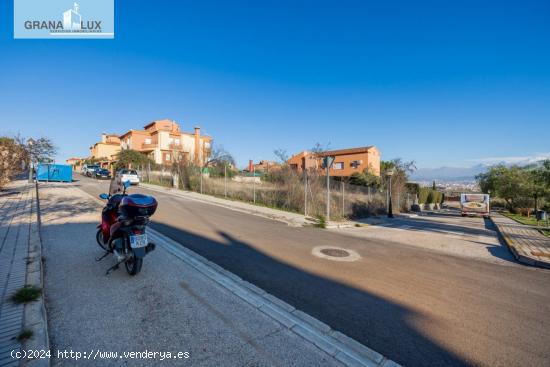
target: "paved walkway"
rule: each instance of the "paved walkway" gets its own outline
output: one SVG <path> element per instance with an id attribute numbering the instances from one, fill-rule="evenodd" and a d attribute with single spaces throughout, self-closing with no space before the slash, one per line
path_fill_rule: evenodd
<path id="1" fill-rule="evenodd" d="M 530 226 L 524 225 L 504 216 L 494 213 L 491 217 L 496 226 L 514 255 L 520 262 L 543 267 L 550 268 L 550 238 L 545 236 L 535 229 Z"/>
<path id="2" fill-rule="evenodd" d="M 32 184 L 28 184 L 24 181 L 16 181 L 0 192 L 0 366 L 18 366 L 19 360 L 11 358 L 11 351 L 20 351 L 21 345 L 16 339 L 23 326 L 24 306 L 12 303 L 10 297 L 18 289 L 25 285 L 26 279 L 27 259 L 29 248 L 29 239 L 32 197 Z"/>

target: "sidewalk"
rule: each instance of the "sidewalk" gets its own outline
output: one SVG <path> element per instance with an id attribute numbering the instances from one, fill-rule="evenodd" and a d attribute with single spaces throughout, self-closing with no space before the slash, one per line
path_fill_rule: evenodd
<path id="1" fill-rule="evenodd" d="M 491 219 L 504 239 L 506 243 L 518 261 L 531 265 L 535 265 L 541 267 L 550 268 L 550 239 L 542 234 L 531 226 L 527 226 L 517 222 L 500 214 L 492 213 Z"/>
<path id="2" fill-rule="evenodd" d="M 105 271 L 114 261 L 111 255 L 99 263 L 93 259 L 103 253 L 94 239 L 101 206 L 87 194 L 72 185 L 40 184 L 43 240 L 46 258 L 46 291 L 52 351 L 71 351 L 90 354 L 95 361 L 80 360 L 79 364 L 119 365 L 123 363 L 139 366 L 163 364 L 198 366 L 273 366 L 339 366 L 346 365 L 369 366 L 396 366 L 391 361 L 261 290 L 219 267 L 153 230 L 148 231 L 158 249 L 145 258 L 142 271 L 135 277 L 130 277 L 123 268 L 105 277 Z M 122 353 L 134 351 L 187 353 L 188 357 L 168 360 L 120 357 Z M 74 365 L 76 361 L 56 355 L 52 360 L 53 365 Z M 106 358 L 106 352 L 117 353 L 118 359 Z"/>
<path id="3" fill-rule="evenodd" d="M 20 360 L 12 357 L 12 353 L 18 352 L 24 349 L 47 349 L 47 333 L 42 299 L 26 304 L 16 304 L 11 301 L 11 295 L 25 285 L 33 285 L 41 288 L 41 251 L 38 230 L 34 184 L 29 184 L 25 181 L 16 181 L 9 184 L 7 188 L 0 192 L 0 366 L 20 366 Z M 17 337 L 23 329 L 33 331 L 33 336 L 22 343 L 18 341 Z M 27 363 L 31 365 L 39 364 L 48 365 L 43 363 Z"/>

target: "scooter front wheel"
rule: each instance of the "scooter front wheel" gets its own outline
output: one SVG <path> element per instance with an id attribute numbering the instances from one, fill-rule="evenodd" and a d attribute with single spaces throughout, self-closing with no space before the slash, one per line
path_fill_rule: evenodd
<path id="1" fill-rule="evenodd" d="M 108 251 L 109 251 L 107 244 L 105 244 L 103 240 L 104 240 L 103 234 L 101 229 L 99 229 L 96 234 L 96 240 L 99 245 L 103 250 Z"/>

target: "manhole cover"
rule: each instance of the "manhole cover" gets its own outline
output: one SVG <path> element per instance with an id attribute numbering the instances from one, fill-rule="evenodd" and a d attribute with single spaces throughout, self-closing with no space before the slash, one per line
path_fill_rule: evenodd
<path id="1" fill-rule="evenodd" d="M 328 248 L 329 249 L 324 249 L 320 250 L 320 252 L 328 256 L 337 257 L 346 257 L 350 255 L 348 251 L 340 249 Z"/>
<path id="2" fill-rule="evenodd" d="M 329 260 L 336 261 L 352 262 L 360 259 L 361 257 L 356 251 L 349 249 L 345 249 L 332 246 L 318 246 L 313 248 L 311 253 L 315 256 L 321 258 Z"/>

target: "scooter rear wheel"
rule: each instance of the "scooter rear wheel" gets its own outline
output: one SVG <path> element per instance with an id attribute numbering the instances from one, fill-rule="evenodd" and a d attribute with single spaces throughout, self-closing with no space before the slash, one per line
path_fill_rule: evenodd
<path id="1" fill-rule="evenodd" d="M 101 229 L 99 229 L 96 234 L 96 240 L 99 245 L 103 250 L 108 251 L 109 251 L 108 245 L 104 243 L 103 238 L 103 234 Z"/>
<path id="2" fill-rule="evenodd" d="M 143 260 L 142 258 L 136 258 L 133 254 L 132 257 L 125 261 L 125 266 L 128 274 L 133 276 L 137 275 L 140 271 L 142 266 Z"/>

